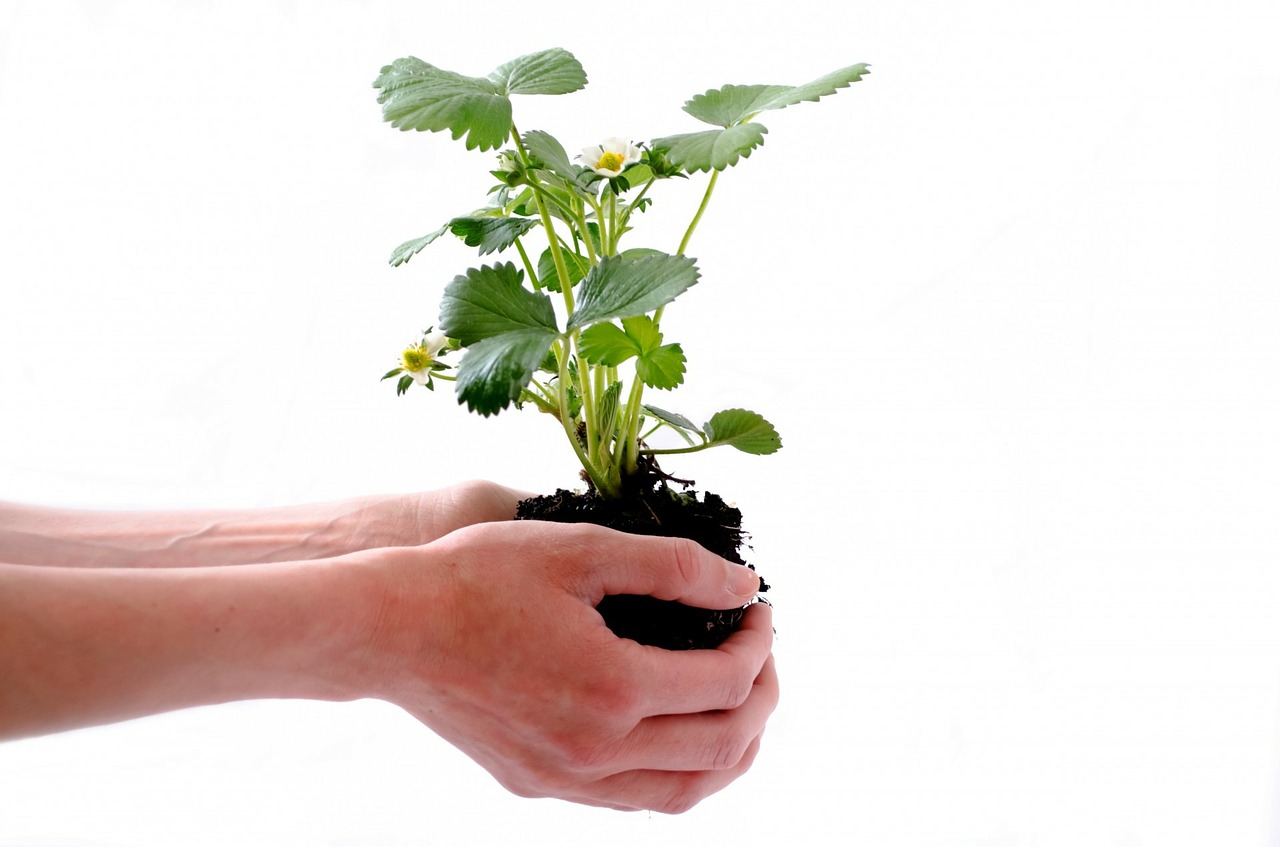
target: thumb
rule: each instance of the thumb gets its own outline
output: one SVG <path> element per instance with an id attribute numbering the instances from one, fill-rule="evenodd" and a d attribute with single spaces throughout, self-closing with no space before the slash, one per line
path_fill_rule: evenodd
<path id="1" fill-rule="evenodd" d="M 744 606 L 757 594 L 760 579 L 750 568 L 722 559 L 690 539 L 631 535 L 602 528 L 600 542 L 593 544 L 578 585 L 584 599 L 595 605 L 606 595 L 625 594 L 647 595 L 709 609 L 729 609 Z"/>

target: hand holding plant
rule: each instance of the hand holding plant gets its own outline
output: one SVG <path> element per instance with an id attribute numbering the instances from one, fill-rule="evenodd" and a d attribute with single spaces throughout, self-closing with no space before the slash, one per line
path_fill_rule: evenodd
<path id="1" fill-rule="evenodd" d="M 768 455 L 782 447 L 777 430 L 762 415 L 739 407 L 718 411 L 699 427 L 689 417 L 646 402 L 646 390 L 671 391 L 683 383 L 688 362 L 682 344 L 666 336 L 662 322 L 666 306 L 700 281 L 700 271 L 686 252 L 723 171 L 751 155 L 768 133 L 758 115 L 833 94 L 869 73 L 864 63 L 848 66 L 804 85 L 727 85 L 690 98 L 683 110 L 713 128 L 643 141 L 611 136 L 571 157 L 562 143 L 543 129 L 520 132 L 512 118 L 512 95 L 562 95 L 585 87 L 586 75 L 576 58 L 560 48 L 519 57 L 480 79 L 446 71 L 410 56 L 386 65 L 374 83 L 385 119 L 400 130 L 447 131 L 470 149 L 498 151 L 488 203 L 394 249 L 390 262 L 399 267 L 447 232 L 485 255 L 514 250 L 513 258 L 467 269 L 445 287 L 437 322 L 383 379 L 396 378 L 400 395 L 416 384 L 434 390 L 435 380 L 454 381 L 459 402 L 486 418 L 511 406 L 536 408 L 558 421 L 591 489 L 583 496 L 569 492 L 521 501 L 515 517 L 570 522 L 593 522 L 632 533 L 682 535 L 739 564 L 741 513 L 716 495 L 672 492 L 656 458 L 728 445 L 749 454 Z M 642 596 L 605 599 L 597 609 L 616 635 L 674 649 L 715 646 L 740 623 L 744 609 L 701 610 Z M 700 203 L 673 254 L 630 243 L 640 215 L 649 213 L 664 181 L 709 173 Z M 664 428 L 683 440 L 669 447 L 652 446 L 649 440 Z"/>

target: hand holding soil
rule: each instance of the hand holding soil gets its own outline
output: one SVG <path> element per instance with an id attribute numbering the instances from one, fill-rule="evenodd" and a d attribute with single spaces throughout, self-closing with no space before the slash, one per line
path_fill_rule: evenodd
<path id="1" fill-rule="evenodd" d="M 637 537 L 595 526 L 522 522 L 475 525 L 419 549 L 400 551 L 390 566 L 395 587 L 380 618 L 375 648 L 383 690 L 376 695 L 402 706 L 491 772 L 506 788 L 522 796 L 545 796 L 616 808 L 680 812 L 733 781 L 751 766 L 766 720 L 777 702 L 779 686 L 771 657 L 771 609 L 763 603 L 751 606 L 740 629 L 716 650 L 668 651 L 614 636 L 594 608 L 606 594 L 644 594 L 714 609 L 740 607 L 755 594 L 759 579 L 746 567 L 729 563 L 682 539 Z"/>
<path id="2" fill-rule="evenodd" d="M 749 767 L 779 692 L 771 658 L 771 608 L 761 603 L 748 608 L 740 628 L 716 650 L 668 651 L 614 636 L 595 608 L 607 594 L 647 595 L 713 609 L 739 608 L 753 597 L 760 581 L 753 571 L 715 556 L 686 539 L 635 536 L 592 525 L 507 520 L 520 493 L 491 483 L 472 482 L 441 491 L 261 510 L 103 513 L 0 503 L 0 739 L 22 737 L 135 718 L 180 708 L 262 698 L 345 700 L 378 697 L 400 705 L 485 767 L 507 788 L 524 796 L 550 796 L 592 805 L 680 812 L 729 783 Z"/>

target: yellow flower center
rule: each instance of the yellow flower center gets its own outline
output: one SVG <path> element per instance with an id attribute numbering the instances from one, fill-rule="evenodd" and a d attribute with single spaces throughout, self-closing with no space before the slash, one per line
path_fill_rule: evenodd
<path id="1" fill-rule="evenodd" d="M 432 357 L 426 351 L 416 347 L 411 347 L 404 350 L 402 354 L 402 364 L 405 369 L 412 372 L 428 368 L 432 361 Z"/>
<path id="2" fill-rule="evenodd" d="M 625 158 L 620 154 L 613 152 L 604 152 L 596 166 L 598 168 L 616 171 L 621 170 Z"/>

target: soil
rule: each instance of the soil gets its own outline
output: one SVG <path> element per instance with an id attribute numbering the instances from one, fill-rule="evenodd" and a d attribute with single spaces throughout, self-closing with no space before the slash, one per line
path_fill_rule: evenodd
<path id="1" fill-rule="evenodd" d="M 560 489 L 553 494 L 525 499 L 518 504 L 516 518 L 571 523 L 591 523 L 634 534 L 688 538 L 728 560 L 753 568 L 739 555 L 747 534 L 741 529 L 742 513 L 712 492 L 703 493 L 701 500 L 688 482 L 672 480 L 653 467 L 632 483 L 623 498 L 604 499 L 593 488 L 581 493 Z M 596 607 L 614 634 L 645 644 L 675 650 L 715 648 L 736 629 L 746 609 L 708 610 L 640 595 L 614 595 L 606 598 Z M 679 482 L 684 490 L 674 490 L 667 481 Z M 761 578 L 760 592 L 770 588 Z"/>

